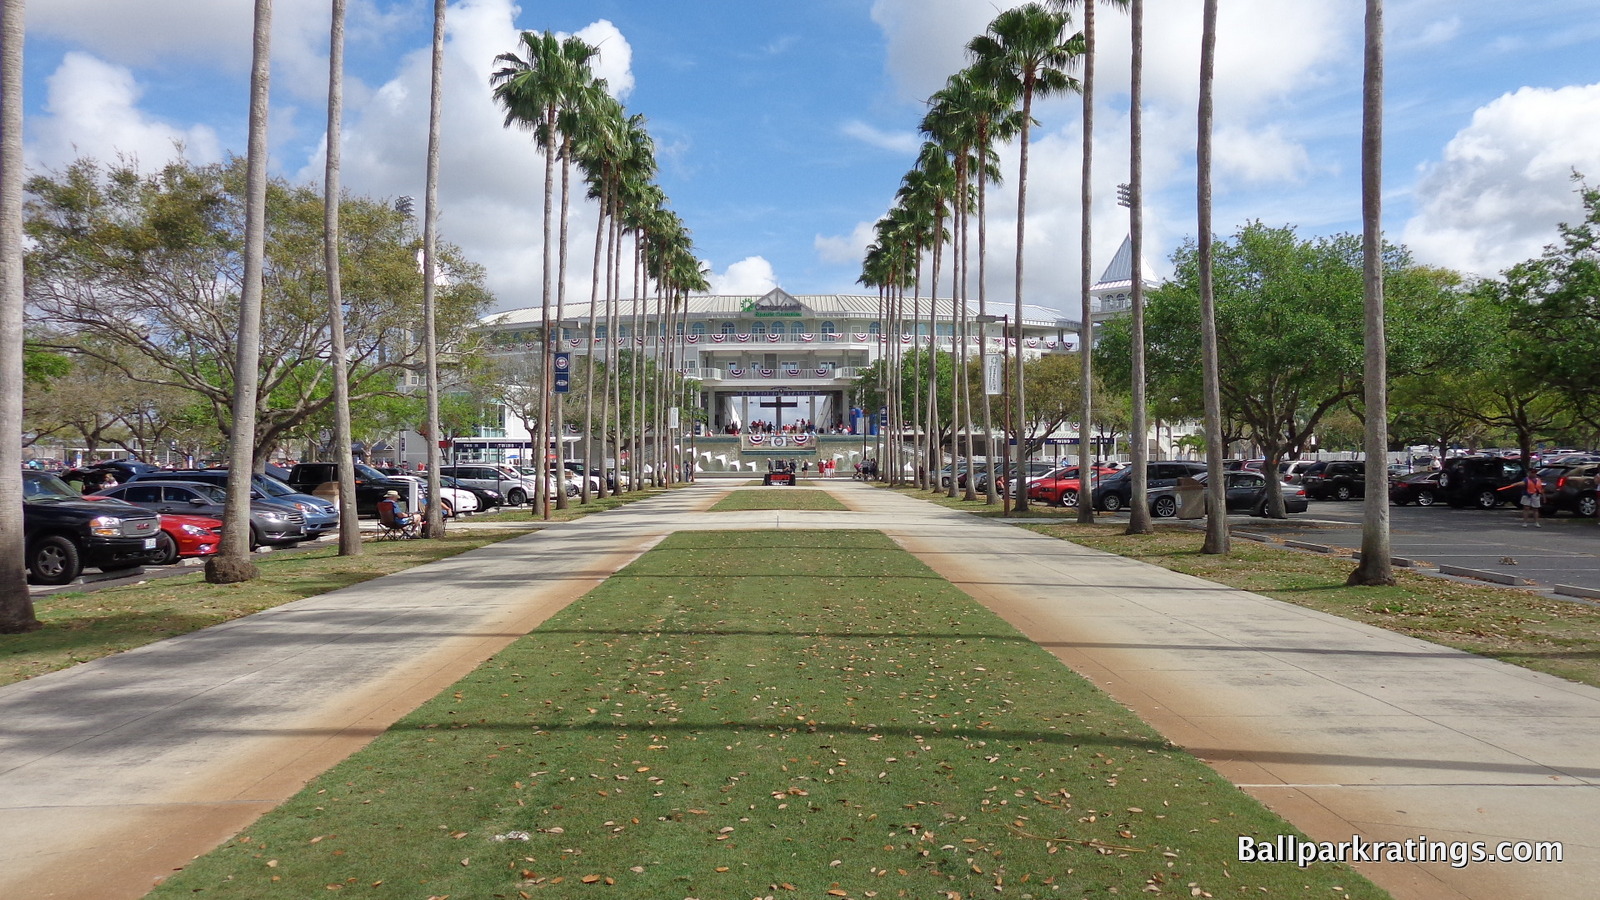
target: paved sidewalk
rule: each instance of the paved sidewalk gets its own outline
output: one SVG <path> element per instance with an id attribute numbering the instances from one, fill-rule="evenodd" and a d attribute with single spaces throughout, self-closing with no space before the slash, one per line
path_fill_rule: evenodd
<path id="1" fill-rule="evenodd" d="M 734 484 L 697 486 L 179 638 L 0 690 L 0 898 L 138 898 L 154 880 L 230 836 L 321 771 L 673 530 L 855 528 L 881 530 L 1316 839 L 1554 840 L 1565 843 L 1561 864 L 1366 864 L 1361 870 L 1400 898 L 1588 896 L 1600 876 L 1600 691 L 1055 540 L 847 480 L 817 482 L 851 507 L 851 512 L 703 512 Z"/>

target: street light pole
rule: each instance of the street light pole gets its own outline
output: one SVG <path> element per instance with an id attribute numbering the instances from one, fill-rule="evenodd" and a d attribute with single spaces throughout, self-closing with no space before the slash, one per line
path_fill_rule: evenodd
<path id="1" fill-rule="evenodd" d="M 1001 332 L 1002 346 L 1002 376 L 1000 384 L 1000 397 L 1005 398 L 1004 386 L 1010 370 L 1009 351 L 1009 342 L 1005 336 L 1009 326 L 1009 314 L 1000 315 L 981 315 L 974 317 L 976 322 L 985 326 L 999 322 L 1003 323 Z M 1012 413 L 1010 403 L 1004 403 L 1005 415 L 1004 430 L 1007 439 L 1003 442 L 1002 461 L 1002 473 L 1011 473 L 1011 455 L 1010 448 Z M 1003 515 L 1009 513 L 1012 507 L 1012 487 L 1020 491 L 1024 480 L 1019 464 L 1018 470 L 1001 494 Z M 991 475 L 991 488 L 997 480 Z"/>

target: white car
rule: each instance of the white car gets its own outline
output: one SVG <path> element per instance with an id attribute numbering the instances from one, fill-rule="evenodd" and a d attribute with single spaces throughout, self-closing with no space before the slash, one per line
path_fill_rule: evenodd
<path id="1" fill-rule="evenodd" d="M 478 511 L 480 505 L 475 495 L 465 490 L 441 486 L 441 498 L 444 502 L 444 513 L 446 518 Z M 427 488 L 427 478 L 423 475 L 390 475 L 389 479 L 411 481 L 417 483 L 425 495 Z"/>

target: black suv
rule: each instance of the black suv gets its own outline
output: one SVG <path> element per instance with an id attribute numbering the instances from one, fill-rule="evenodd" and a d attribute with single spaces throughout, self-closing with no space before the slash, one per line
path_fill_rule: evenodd
<path id="1" fill-rule="evenodd" d="M 1327 461 L 1316 463 L 1304 471 L 1301 483 L 1309 497 L 1317 499 L 1330 499 L 1346 500 L 1364 496 L 1365 482 L 1365 461 Z"/>
<path id="2" fill-rule="evenodd" d="M 1455 509 L 1473 506 L 1482 509 L 1491 509 L 1503 503 L 1515 503 L 1523 493 L 1522 483 L 1525 472 L 1522 462 L 1517 458 L 1497 457 L 1463 457 L 1447 461 L 1441 480 L 1441 493 L 1448 504 Z"/>
<path id="3" fill-rule="evenodd" d="M 1129 507 L 1132 502 L 1132 468 L 1126 468 L 1113 475 L 1105 476 L 1094 489 L 1092 499 L 1095 508 L 1113 512 Z M 1197 476 L 1206 471 L 1206 463 L 1197 461 L 1160 461 L 1147 463 L 1147 490 L 1175 486 L 1180 478 Z"/>
<path id="4" fill-rule="evenodd" d="M 110 572 L 156 562 L 160 520 L 157 514 L 113 499 L 88 500 L 53 475 L 35 471 L 23 471 L 25 558 L 31 584 L 65 585 L 77 578 L 86 566 Z"/>

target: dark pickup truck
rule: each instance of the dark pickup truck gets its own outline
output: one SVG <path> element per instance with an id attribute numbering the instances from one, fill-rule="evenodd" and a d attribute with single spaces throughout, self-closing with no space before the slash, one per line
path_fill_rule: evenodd
<path id="1" fill-rule="evenodd" d="M 86 566 L 110 572 L 156 562 L 158 554 L 157 539 L 161 532 L 158 514 L 112 499 L 88 500 L 54 476 L 43 472 L 27 471 L 23 473 L 24 501 L 25 560 L 30 583 L 45 585 L 66 585 L 78 577 Z"/>
<path id="2" fill-rule="evenodd" d="M 376 517 L 378 504 L 390 490 L 399 491 L 402 497 L 407 496 L 409 482 L 392 478 L 363 463 L 355 463 L 355 472 L 358 515 Z M 293 489 L 302 493 L 333 499 L 337 497 L 338 464 L 331 462 L 297 463 L 290 471 L 287 482 Z"/>

